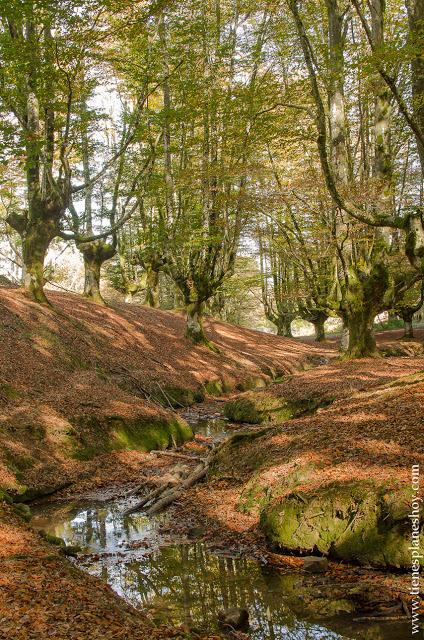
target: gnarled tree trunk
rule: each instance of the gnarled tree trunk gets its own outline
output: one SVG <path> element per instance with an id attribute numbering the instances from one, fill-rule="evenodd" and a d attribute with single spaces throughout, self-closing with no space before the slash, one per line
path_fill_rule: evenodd
<path id="1" fill-rule="evenodd" d="M 350 314 L 347 320 L 347 326 L 349 333 L 349 341 L 346 355 L 350 358 L 375 357 L 378 353 L 373 328 L 375 313 L 371 308 L 365 308 L 360 311 Z"/>
<path id="2" fill-rule="evenodd" d="M 325 326 L 324 328 L 326 318 L 320 317 L 313 321 L 312 322 L 314 326 L 315 336 L 315 340 L 316 342 L 320 342 L 324 341 L 326 337 L 325 334 Z"/>
<path id="3" fill-rule="evenodd" d="M 83 256 L 85 273 L 84 284 L 84 296 L 90 300 L 99 304 L 106 304 L 100 292 L 100 286 L 101 268 L 105 261 L 113 257 L 116 252 L 116 245 L 114 241 L 111 245 L 103 240 L 94 241 L 78 244 L 78 248 L 81 252 Z"/>
<path id="4" fill-rule="evenodd" d="M 144 304 L 150 307 L 155 308 L 159 307 L 159 272 L 151 268 L 146 270 L 146 290 Z"/>
<path id="5" fill-rule="evenodd" d="M 283 317 L 279 317 L 272 321 L 276 324 L 277 328 L 277 335 L 285 337 L 292 338 L 293 336 L 291 328 L 291 324 L 294 318 L 285 316 Z"/>
<path id="6" fill-rule="evenodd" d="M 203 303 L 199 301 L 191 302 L 186 304 L 186 310 L 187 318 L 186 331 L 185 335 L 195 344 L 208 344 L 208 341 L 204 333 L 203 326 Z"/>

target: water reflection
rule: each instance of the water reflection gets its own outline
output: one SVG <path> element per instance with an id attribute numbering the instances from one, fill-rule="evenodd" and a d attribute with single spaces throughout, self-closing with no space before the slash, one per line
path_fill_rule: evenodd
<path id="1" fill-rule="evenodd" d="M 194 433 L 208 437 L 212 437 L 216 442 L 226 437 L 226 428 L 228 424 L 227 420 L 226 420 L 221 417 L 205 417 L 195 413 L 184 413 L 183 416 L 187 421 L 192 426 Z"/>
<path id="2" fill-rule="evenodd" d="M 123 518 L 122 513 L 129 501 L 117 501 L 113 503 L 40 507 L 32 519 L 34 525 L 64 539 L 66 543 L 81 546 L 83 552 L 77 561 L 82 568 L 108 582 L 115 591 L 135 606 L 145 608 L 159 622 L 185 623 L 188 627 L 209 630 L 215 629 L 219 609 L 233 606 L 244 607 L 249 610 L 251 622 L 250 633 L 252 640 L 318 640 L 325 639 L 402 640 L 410 637 L 408 625 L 389 626 L 385 625 L 364 626 L 352 623 L 352 616 L 346 616 L 353 606 L 348 601 L 312 594 L 310 578 L 303 578 L 297 574 L 282 575 L 246 558 L 234 558 L 212 553 L 204 543 L 181 543 L 170 538 L 166 521 L 162 518 L 152 520 L 139 513 Z M 318 621 L 329 614 L 333 615 L 331 623 Z"/>

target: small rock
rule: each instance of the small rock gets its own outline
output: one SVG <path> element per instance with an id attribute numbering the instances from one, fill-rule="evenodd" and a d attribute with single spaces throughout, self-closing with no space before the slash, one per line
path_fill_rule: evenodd
<path id="1" fill-rule="evenodd" d="M 218 612 L 218 620 L 221 625 L 233 629 L 246 629 L 249 624 L 249 614 L 247 610 L 242 608 L 232 607 L 230 608 L 224 609 Z"/>
<path id="2" fill-rule="evenodd" d="M 328 562 L 327 558 L 323 557 L 312 556 L 308 556 L 304 558 L 303 567 L 306 572 L 311 573 L 325 573 L 328 569 Z"/>

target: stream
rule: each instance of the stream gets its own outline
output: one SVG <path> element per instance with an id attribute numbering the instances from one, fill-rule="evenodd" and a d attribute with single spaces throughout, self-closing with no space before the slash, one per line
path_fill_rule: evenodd
<path id="1" fill-rule="evenodd" d="M 64 539 L 67 545 L 78 545 L 82 550 L 72 561 L 83 570 L 104 580 L 123 598 L 137 608 L 141 608 L 158 623 L 174 624 L 201 631 L 220 631 L 217 622 L 218 610 L 229 607 L 243 607 L 249 611 L 250 619 L 249 637 L 253 640 L 345 640 L 349 639 L 378 640 L 406 640 L 411 634 L 408 622 L 372 623 L 368 622 L 358 623 L 353 620 L 351 603 L 335 595 L 334 599 L 318 595 L 315 587 L 313 599 L 309 596 L 311 580 L 320 580 L 315 576 L 303 576 L 298 573 L 282 573 L 258 561 L 247 558 L 234 552 L 230 554 L 195 539 L 202 536 L 202 531 L 193 531 L 193 537 L 177 537 L 168 522 L 167 513 L 150 519 L 141 512 L 123 517 L 123 510 L 139 499 L 133 497 L 112 500 L 105 502 L 97 501 L 57 503 L 49 502 L 33 507 L 32 526 Z M 195 432 L 220 440 L 225 437 L 225 421 L 216 417 L 212 419 L 198 418 L 195 425 Z"/>

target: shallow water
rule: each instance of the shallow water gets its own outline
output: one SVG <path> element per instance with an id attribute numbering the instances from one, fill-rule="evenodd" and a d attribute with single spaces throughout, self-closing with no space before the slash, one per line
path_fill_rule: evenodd
<path id="1" fill-rule="evenodd" d="M 204 436 L 213 438 L 216 443 L 223 439 L 228 435 L 226 429 L 228 422 L 221 417 L 214 417 L 202 416 L 195 413 L 183 413 L 182 415 L 192 427 L 195 434 L 199 434 Z"/>
<path id="2" fill-rule="evenodd" d="M 411 637 L 408 624 L 370 624 L 353 623 L 352 617 L 343 612 L 349 609 L 349 602 L 316 596 L 310 597 L 310 577 L 275 572 L 258 562 L 241 557 L 232 557 L 209 549 L 205 542 L 195 542 L 185 539 L 176 540 L 171 534 L 165 517 L 150 519 L 139 513 L 123 517 L 122 512 L 129 504 L 127 499 L 106 504 L 102 503 L 54 505 L 40 506 L 34 509 L 33 525 L 65 540 L 66 544 L 79 545 L 83 551 L 75 562 L 83 569 L 107 581 L 115 591 L 133 605 L 145 609 L 158 621 L 186 625 L 191 628 L 210 630 L 217 629 L 217 613 L 222 607 L 239 606 L 249 609 L 251 626 L 249 632 L 252 640 L 340 640 L 348 638 L 370 640 L 402 640 Z M 340 614 L 330 620 L 321 618 L 335 608 Z"/>

